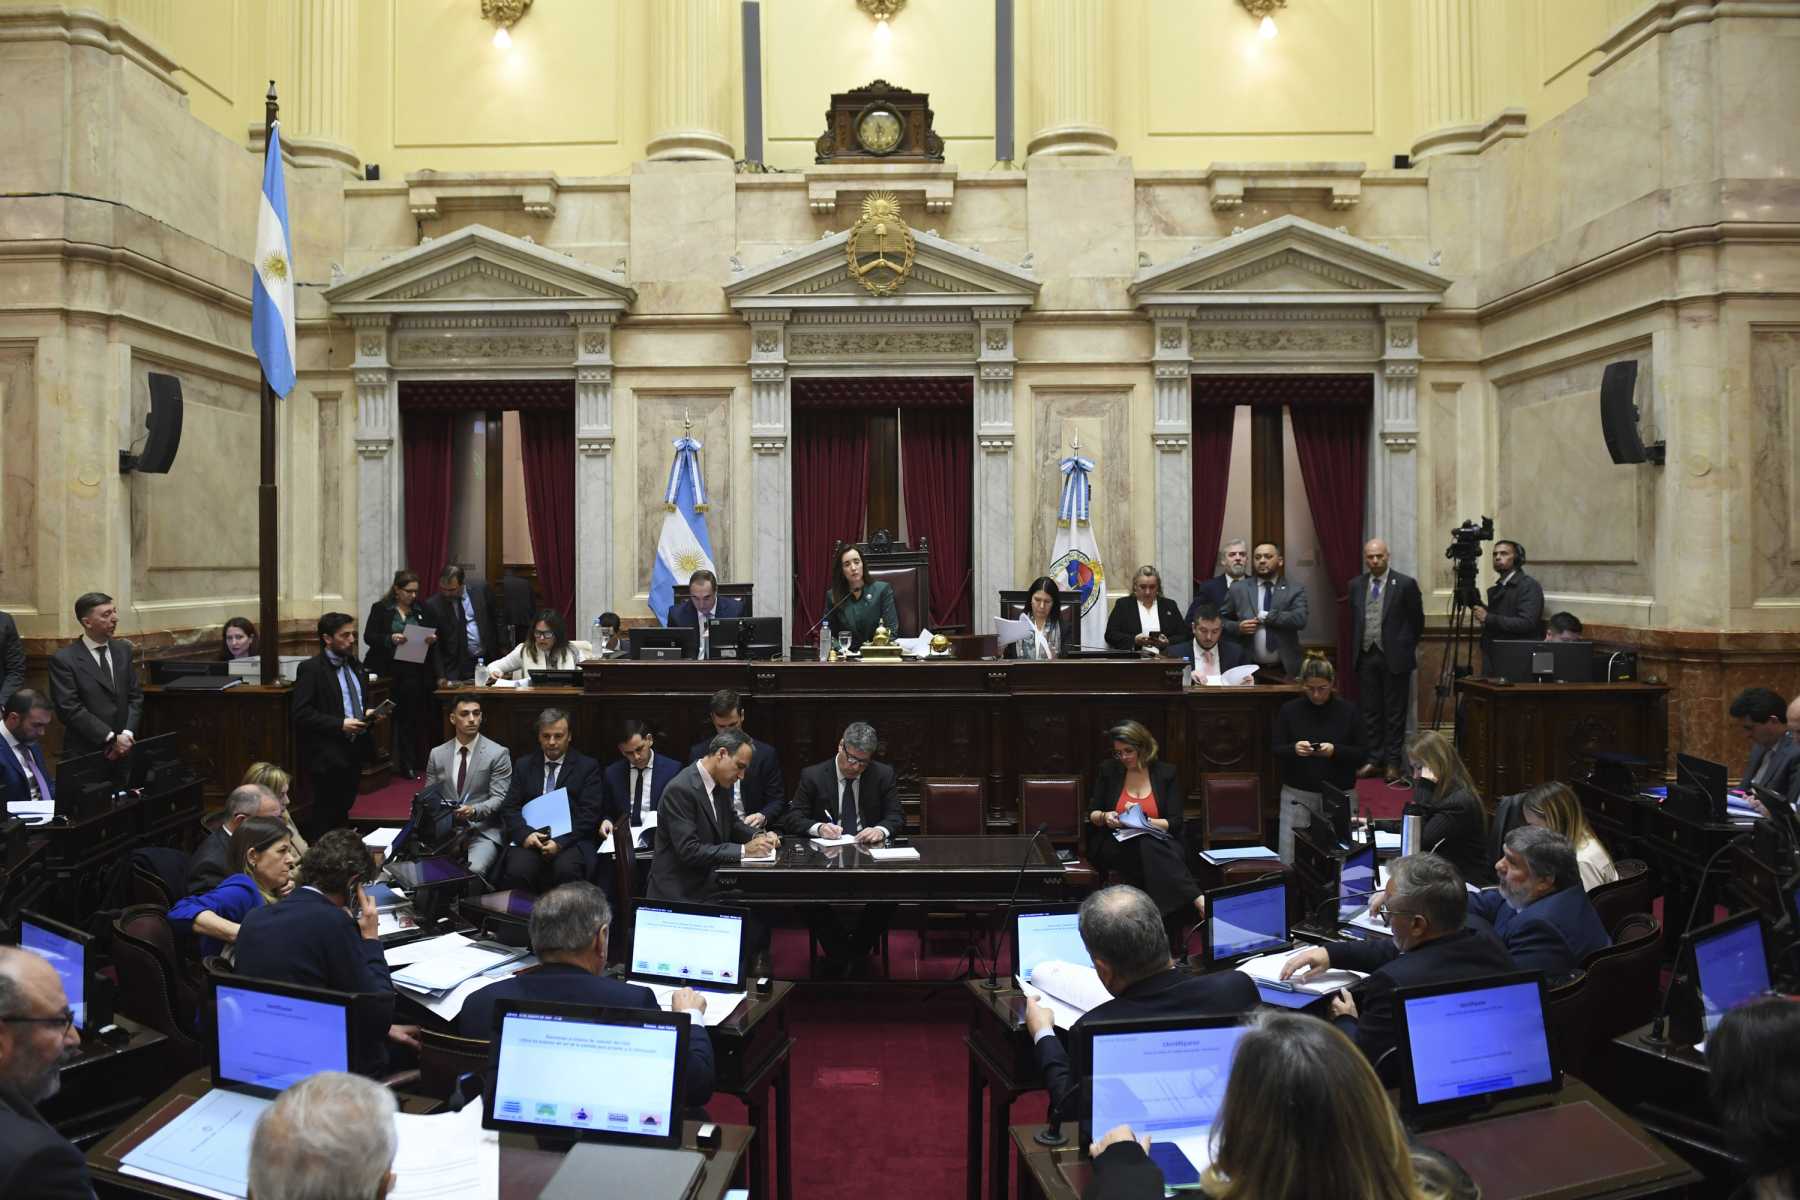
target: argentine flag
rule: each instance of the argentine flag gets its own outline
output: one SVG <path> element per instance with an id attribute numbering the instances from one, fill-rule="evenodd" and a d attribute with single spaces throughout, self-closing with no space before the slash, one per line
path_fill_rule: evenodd
<path id="1" fill-rule="evenodd" d="M 1059 463 L 1064 480 L 1051 562 L 1045 574 L 1056 581 L 1066 603 L 1078 603 L 1080 614 L 1080 645 L 1094 650 L 1105 646 L 1105 628 L 1109 613 L 1106 581 L 1093 520 L 1091 483 L 1089 477 L 1095 466 L 1093 461 L 1073 453 Z"/>
<path id="2" fill-rule="evenodd" d="M 252 332 L 253 346 L 263 374 L 277 396 L 284 397 L 294 388 L 296 352 L 294 275 L 280 143 L 279 121 L 269 129 L 254 262 Z"/>
<path id="3" fill-rule="evenodd" d="M 658 621 L 666 624 L 676 582 L 685 584 L 695 570 L 715 570 L 705 516 L 707 505 L 699 455 L 701 443 L 686 435 L 674 441 L 675 454 L 665 492 L 666 513 L 659 541 L 648 598 L 649 607 Z"/>

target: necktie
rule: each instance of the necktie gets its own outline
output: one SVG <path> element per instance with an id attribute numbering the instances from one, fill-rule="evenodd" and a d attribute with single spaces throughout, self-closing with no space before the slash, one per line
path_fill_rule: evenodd
<path id="1" fill-rule="evenodd" d="M 102 645 L 94 652 L 97 664 L 102 674 L 110 685 L 113 681 L 112 671 L 110 661 L 110 650 L 109 645 Z"/>
<path id="2" fill-rule="evenodd" d="M 1261 609 L 1263 613 L 1267 613 L 1271 607 L 1272 601 L 1272 586 L 1269 582 L 1264 582 L 1261 587 Z"/>
<path id="3" fill-rule="evenodd" d="M 546 761 L 545 765 L 545 780 L 542 794 L 547 794 L 556 789 L 556 778 L 561 761 Z"/>
<path id="4" fill-rule="evenodd" d="M 1370 586 L 1369 603 L 1371 606 L 1375 605 L 1379 602 L 1381 585 L 1380 579 L 1372 578 Z"/>
<path id="5" fill-rule="evenodd" d="M 466 795 L 468 760 L 469 751 L 467 747 L 461 747 L 459 751 L 459 762 L 456 785 L 457 793 L 459 797 Z"/>
<path id="6" fill-rule="evenodd" d="M 28 745 L 21 743 L 18 747 L 18 753 L 28 774 L 29 778 L 35 781 L 36 797 L 40 802 L 53 799 L 53 793 L 48 782 L 38 765 L 36 757 Z"/>
<path id="7" fill-rule="evenodd" d="M 845 779 L 843 783 L 843 789 L 840 806 L 840 825 L 845 835 L 853 835 L 857 832 L 858 818 L 853 780 Z"/>
<path id="8" fill-rule="evenodd" d="M 1215 663 L 1215 651 L 1207 648 L 1204 652 L 1203 667 L 1203 678 L 1212 678 L 1218 674 Z"/>
<path id="9" fill-rule="evenodd" d="M 640 825 L 642 813 L 641 769 L 633 768 L 631 772 L 631 824 L 635 826 Z"/>

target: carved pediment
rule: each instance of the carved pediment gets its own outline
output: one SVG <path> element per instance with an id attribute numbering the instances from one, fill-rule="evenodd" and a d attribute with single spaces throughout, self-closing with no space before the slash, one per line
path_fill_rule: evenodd
<path id="1" fill-rule="evenodd" d="M 862 308 L 1030 306 L 1042 284 L 1032 272 L 927 232 L 914 231 L 917 255 L 910 274 L 892 296 L 873 298 L 849 272 L 846 244 L 849 231 L 831 234 L 749 271 L 726 288 L 727 299 L 735 309 L 777 308 L 786 309 L 853 307 Z"/>
<path id="2" fill-rule="evenodd" d="M 1358 304 L 1430 304 L 1439 302 L 1452 281 L 1403 259 L 1384 248 L 1290 214 L 1202 248 L 1173 262 L 1142 269 L 1131 290 L 1139 305 L 1181 305 L 1259 302 L 1346 302 Z"/>
<path id="3" fill-rule="evenodd" d="M 501 309 L 511 311 L 552 310 L 625 310 L 635 299 L 635 293 L 621 276 L 482 225 L 472 225 L 392 257 L 331 287 L 323 295 L 338 314 L 462 312 Z"/>

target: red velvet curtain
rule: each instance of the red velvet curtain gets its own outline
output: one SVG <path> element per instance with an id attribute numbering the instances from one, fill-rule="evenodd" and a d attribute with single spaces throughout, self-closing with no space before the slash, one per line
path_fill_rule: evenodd
<path id="1" fill-rule="evenodd" d="M 1215 576 L 1229 490 L 1229 474 L 1236 406 L 1228 404 L 1197 403 L 1192 406 L 1192 507 L 1193 571 L 1196 585 Z"/>
<path id="2" fill-rule="evenodd" d="M 408 411 L 403 414 L 404 531 L 408 567 L 420 576 L 422 597 L 434 593 L 438 579 L 448 560 L 448 536 L 451 513 L 454 414 L 448 411 Z"/>
<path id="3" fill-rule="evenodd" d="M 909 541 L 916 545 L 924 538 L 929 546 L 931 609 L 927 619 L 934 632 L 950 624 L 967 628 L 971 618 L 971 519 L 973 500 L 971 445 L 973 438 L 972 411 L 967 407 L 926 407 L 902 409 L 900 419 L 900 454 Z"/>
<path id="4" fill-rule="evenodd" d="M 1355 634 L 1348 597 L 1348 583 L 1360 573 L 1367 468 L 1369 409 L 1364 406 L 1293 406 L 1290 410 L 1298 460 L 1325 563 L 1332 580 L 1338 618 L 1337 641 L 1339 663 L 1348 660 L 1345 652 Z M 1356 690 L 1354 677 L 1347 672 L 1339 675 L 1340 689 L 1354 696 Z"/>
<path id="5" fill-rule="evenodd" d="M 860 540 L 867 505 L 868 467 L 867 412 L 820 410 L 794 422 L 792 484 L 796 592 L 794 612 L 795 627 L 789 631 L 792 645 L 807 644 L 824 615 L 823 596 L 829 581 L 830 556 L 835 543 Z"/>
<path id="6" fill-rule="evenodd" d="M 538 583 L 547 608 L 560 613 L 572 637 L 580 636 L 574 619 L 575 585 L 575 444 L 573 412 L 566 408 L 559 410 L 524 410 L 519 415 L 527 513 Z"/>

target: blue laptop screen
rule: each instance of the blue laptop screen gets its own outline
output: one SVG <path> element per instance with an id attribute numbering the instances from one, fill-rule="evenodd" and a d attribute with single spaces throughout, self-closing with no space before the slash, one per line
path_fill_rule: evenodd
<path id="1" fill-rule="evenodd" d="M 1355 917 L 1367 907 L 1370 895 L 1376 886 L 1376 856 L 1374 848 L 1365 848 L 1347 856 L 1341 867 L 1339 894 L 1339 915 L 1341 920 L 1348 920 Z"/>
<path id="2" fill-rule="evenodd" d="M 22 917 L 21 922 L 21 947 L 42 956 L 57 972 L 79 1029 L 86 1029 L 85 977 L 85 946 L 81 942 L 61 936 Z"/>
<path id="3" fill-rule="evenodd" d="M 350 1070 L 344 1005 L 242 988 L 221 983 L 217 987 L 217 1036 L 219 1040 L 219 1083 L 237 1083 L 278 1091 L 319 1072 Z"/>
<path id="4" fill-rule="evenodd" d="M 1224 1097 L 1235 1048 L 1245 1029 L 1239 1026 L 1106 1033 L 1096 1029 L 1092 1044 L 1090 1127 L 1094 1137 L 1119 1125 L 1129 1125 L 1138 1135 L 1148 1133 L 1169 1158 L 1157 1157 L 1167 1177 L 1173 1172 L 1185 1181 L 1194 1181 L 1210 1161 L 1210 1135 Z"/>
<path id="5" fill-rule="evenodd" d="M 1704 938 L 1696 938 L 1694 944 L 1695 962 L 1704 1014 L 1704 1026 L 1707 1037 L 1711 1035 L 1727 1011 L 1771 991 L 1771 985 L 1761 926 L 1757 921 L 1747 921 Z"/>
<path id="6" fill-rule="evenodd" d="M 1213 896 L 1208 929 L 1213 959 L 1223 959 L 1254 954 L 1280 947 L 1289 942 L 1288 927 L 1287 892 L 1284 882 L 1228 896 Z"/>
<path id="7" fill-rule="evenodd" d="M 1417 1099 L 1421 1105 L 1495 1094 L 1550 1082 L 1554 1077 L 1539 985 L 1530 981 L 1410 998 L 1403 1002 Z"/>
<path id="8" fill-rule="evenodd" d="M 1059 961 L 1081 966 L 1092 966 L 1091 958 L 1078 932 L 1078 913 L 1071 911 L 1048 913 L 1021 913 L 1016 917 L 1019 960 L 1016 965 L 1018 974 L 1028 980 L 1038 964 L 1047 961 Z"/>

